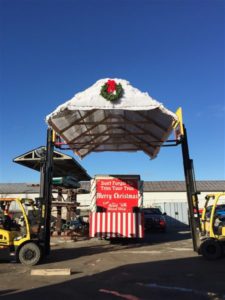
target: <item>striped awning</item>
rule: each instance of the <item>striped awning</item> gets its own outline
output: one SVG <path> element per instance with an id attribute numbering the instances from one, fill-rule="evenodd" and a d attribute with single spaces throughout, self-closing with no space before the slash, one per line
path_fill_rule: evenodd
<path id="1" fill-rule="evenodd" d="M 144 238 L 144 216 L 142 212 L 136 213 L 130 213 L 122 212 L 124 213 L 116 212 L 91 212 L 90 215 L 89 222 L 90 226 L 89 231 L 89 237 L 113 238 L 117 237 L 122 238 Z"/>

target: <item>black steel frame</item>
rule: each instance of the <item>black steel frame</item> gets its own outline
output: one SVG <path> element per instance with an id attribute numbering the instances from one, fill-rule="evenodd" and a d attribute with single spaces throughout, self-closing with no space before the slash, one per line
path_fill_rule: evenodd
<path id="1" fill-rule="evenodd" d="M 53 132 L 51 128 L 48 128 L 47 133 L 47 147 L 46 155 L 45 159 L 41 168 L 40 191 L 40 196 L 42 200 L 42 214 L 40 230 L 40 234 L 39 238 L 42 244 L 44 251 L 46 255 L 50 253 L 50 233 L 51 211 L 51 199 L 52 181 L 53 159 L 54 145 L 53 136 Z M 198 252 L 200 245 L 199 233 L 201 229 L 200 224 L 199 212 L 198 205 L 198 192 L 196 188 L 196 184 L 195 180 L 194 171 L 193 161 L 191 158 L 190 160 L 188 142 L 186 129 L 183 124 L 184 134 L 182 135 L 180 140 L 172 140 L 173 144 L 163 145 L 164 147 L 181 145 L 182 151 L 184 172 L 186 185 L 187 198 L 189 210 L 189 220 L 192 237 L 194 251 Z"/>

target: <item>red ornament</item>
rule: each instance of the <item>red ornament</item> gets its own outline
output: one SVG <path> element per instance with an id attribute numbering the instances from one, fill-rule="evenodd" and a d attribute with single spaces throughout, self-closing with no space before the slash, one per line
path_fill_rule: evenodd
<path id="1" fill-rule="evenodd" d="M 113 80 L 108 80 L 107 85 L 107 92 L 110 93 L 114 93 L 112 92 L 116 91 L 116 82 Z"/>

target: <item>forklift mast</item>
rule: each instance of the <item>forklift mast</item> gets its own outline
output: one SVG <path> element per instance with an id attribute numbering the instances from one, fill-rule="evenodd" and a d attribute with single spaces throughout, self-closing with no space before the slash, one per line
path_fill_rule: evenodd
<path id="1" fill-rule="evenodd" d="M 198 203 L 198 196 L 199 192 L 197 191 L 194 170 L 193 161 L 191 158 L 190 160 L 189 151 L 186 127 L 183 124 L 183 134 L 181 140 L 181 144 L 183 160 L 183 163 L 185 178 L 187 197 L 189 212 L 189 223 L 191 231 L 194 251 L 198 252 L 200 247 L 200 237 L 199 239 L 201 228 L 200 221 L 200 217 Z"/>
<path id="2" fill-rule="evenodd" d="M 44 254 L 49 254 L 50 250 L 50 234 L 51 212 L 52 183 L 53 165 L 54 139 L 54 131 L 50 128 L 48 128 L 47 133 L 47 141 L 46 152 L 45 157 L 41 166 L 40 190 L 41 214 L 41 219 L 39 231 L 39 240 L 44 250 Z M 189 212 L 189 223 L 191 231 L 194 251 L 199 252 L 200 246 L 200 230 L 201 232 L 200 218 L 198 204 L 198 196 L 199 192 L 197 191 L 194 172 L 193 160 L 190 159 L 187 135 L 186 129 L 182 121 L 182 117 L 180 117 L 179 125 L 180 129 L 180 140 L 176 139 L 175 144 L 171 145 L 164 145 L 167 146 L 175 146 L 181 144 L 182 151 L 183 163 L 186 186 L 187 197 Z"/>
<path id="3" fill-rule="evenodd" d="M 39 202 L 40 200 L 41 211 L 39 231 L 39 242 L 44 252 L 43 254 L 48 255 L 50 252 L 50 241 L 51 209 L 52 187 L 53 162 L 54 144 L 53 130 L 48 127 L 47 134 L 46 152 L 41 165 L 40 174 L 40 197 Z"/>

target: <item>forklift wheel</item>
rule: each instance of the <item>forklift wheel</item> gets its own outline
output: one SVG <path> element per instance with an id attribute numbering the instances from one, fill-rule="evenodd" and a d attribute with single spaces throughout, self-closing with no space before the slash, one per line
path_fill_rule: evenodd
<path id="1" fill-rule="evenodd" d="M 37 265 L 41 258 L 41 250 L 39 246 L 36 244 L 31 242 L 26 244 L 25 244 L 20 248 L 18 256 L 20 262 L 25 265 L 30 266 Z"/>
<path id="2" fill-rule="evenodd" d="M 201 246 L 200 252 L 203 256 L 205 258 L 208 260 L 215 260 L 221 258 L 223 254 L 223 250 L 221 245 L 217 240 L 213 239 L 208 239 L 204 241 Z"/>

